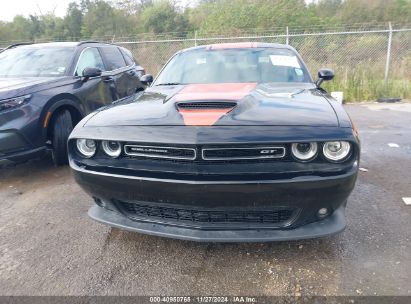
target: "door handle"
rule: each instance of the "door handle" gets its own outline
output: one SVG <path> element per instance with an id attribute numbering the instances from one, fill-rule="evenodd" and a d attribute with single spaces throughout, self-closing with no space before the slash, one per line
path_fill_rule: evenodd
<path id="1" fill-rule="evenodd" d="M 113 82 L 114 80 L 114 78 L 110 76 L 107 76 L 103 78 L 103 81 L 106 82 Z"/>

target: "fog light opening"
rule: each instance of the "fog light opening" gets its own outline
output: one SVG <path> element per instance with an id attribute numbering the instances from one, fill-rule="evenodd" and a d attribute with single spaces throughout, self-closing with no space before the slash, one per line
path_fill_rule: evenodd
<path id="1" fill-rule="evenodd" d="M 329 210 L 326 208 L 320 208 L 318 211 L 318 217 L 322 218 L 326 217 L 329 213 Z"/>

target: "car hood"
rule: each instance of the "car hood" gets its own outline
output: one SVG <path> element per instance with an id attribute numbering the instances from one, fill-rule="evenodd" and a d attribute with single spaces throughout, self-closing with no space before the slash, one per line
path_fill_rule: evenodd
<path id="1" fill-rule="evenodd" d="M 290 83 L 274 84 L 236 83 L 226 84 L 198 84 L 167 86 L 155 86 L 148 89 L 142 94 L 132 99 L 102 109 L 86 122 L 85 126 L 210 126 L 214 125 L 227 126 L 248 125 L 303 126 L 334 127 L 338 126 L 338 118 L 331 104 L 313 84 Z"/>
<path id="2" fill-rule="evenodd" d="M 24 94 L 31 93 L 32 88 L 40 85 L 56 81 L 56 77 L 20 77 L 18 78 L 0 77 L 0 99 L 4 99 L 19 96 Z"/>

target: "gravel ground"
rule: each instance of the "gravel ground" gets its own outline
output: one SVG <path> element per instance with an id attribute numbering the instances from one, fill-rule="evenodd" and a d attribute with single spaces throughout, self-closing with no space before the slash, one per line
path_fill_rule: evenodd
<path id="1" fill-rule="evenodd" d="M 0 295 L 255 295 L 411 295 L 410 273 L 411 267 L 411 206 L 405 205 L 401 198 L 411 196 L 411 104 L 363 104 L 346 106 L 360 130 L 363 149 L 361 167 L 369 170 L 361 173 L 356 187 L 349 200 L 347 209 L 348 227 L 342 234 L 324 239 L 260 244 L 225 244 L 197 243 L 146 236 L 107 227 L 90 220 L 86 213 L 92 202 L 73 181 L 69 168 L 54 168 L 49 158 L 39 160 L 0 170 Z M 388 143 L 395 143 L 400 147 L 389 147 Z"/>

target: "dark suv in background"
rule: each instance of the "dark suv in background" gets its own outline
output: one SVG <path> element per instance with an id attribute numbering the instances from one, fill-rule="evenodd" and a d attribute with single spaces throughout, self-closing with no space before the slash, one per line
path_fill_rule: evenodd
<path id="1" fill-rule="evenodd" d="M 74 126 L 87 114 L 103 106 L 125 98 L 145 89 L 145 85 L 139 78 L 145 74 L 144 70 L 135 60 L 129 50 L 110 44 L 94 42 L 63 42 L 55 43 L 13 45 L 0 52 L 0 164 L 24 161 L 48 150 L 52 150 L 53 160 L 56 165 L 63 165 L 67 163 L 67 154 L 66 145 L 67 139 Z"/>

